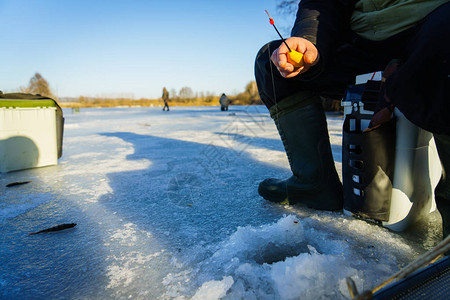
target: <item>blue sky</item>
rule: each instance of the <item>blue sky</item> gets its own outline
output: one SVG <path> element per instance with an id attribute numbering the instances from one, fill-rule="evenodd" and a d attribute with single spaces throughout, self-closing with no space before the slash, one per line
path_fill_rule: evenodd
<path id="1" fill-rule="evenodd" d="M 150 1 L 138 0 L 111 1 L 15 0 L 0 0 L 0 90 L 13 93 L 21 86 L 26 86 L 34 73 L 39 72 L 49 83 L 55 94 L 60 97 L 97 96 L 128 96 L 152 98 L 160 98 L 162 86 L 179 91 L 183 87 L 188 86 L 195 92 L 208 92 L 219 95 L 223 92 L 233 94 L 243 91 L 247 83 L 254 79 L 253 68 L 255 54 L 264 43 L 277 38 L 276 32 L 270 25 L 264 10 L 269 10 L 281 32 L 287 37 L 292 19 L 276 10 L 277 0 L 241 0 L 215 1 L 211 0 L 181 1 Z"/>

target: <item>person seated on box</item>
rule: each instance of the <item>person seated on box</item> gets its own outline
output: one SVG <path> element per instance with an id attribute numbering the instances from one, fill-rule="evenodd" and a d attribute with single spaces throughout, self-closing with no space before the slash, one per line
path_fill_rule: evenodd
<path id="1" fill-rule="evenodd" d="M 260 95 L 275 122 L 285 148 L 293 175 L 285 180 L 269 178 L 259 184 L 258 193 L 268 201 L 281 202 L 287 199 L 291 203 L 303 203 L 315 209 L 340 210 L 343 206 L 342 185 L 334 165 L 325 116 L 321 103 L 322 96 L 341 100 L 347 86 L 354 83 L 356 75 L 383 70 L 394 57 L 401 62 L 389 66 L 382 89 L 382 95 L 378 112 L 372 117 L 371 126 L 379 125 L 390 118 L 393 106 L 397 107 L 409 120 L 420 127 L 433 133 L 445 175 L 450 169 L 450 84 L 449 80 L 450 26 L 450 0 L 395 0 L 391 1 L 363 0 L 359 1 L 341 0 L 302 0 L 299 5 L 295 22 L 290 37 L 286 41 L 290 48 L 303 54 L 302 66 L 296 67 L 287 59 L 288 49 L 281 40 L 269 42 L 258 52 L 255 63 L 255 75 Z M 443 218 L 445 236 L 449 234 L 450 200 L 450 182 L 443 176 L 435 191 L 437 206 Z"/>
<path id="2" fill-rule="evenodd" d="M 221 106 L 221 111 L 228 111 L 228 108 L 231 103 L 231 101 L 225 94 L 224 92 L 220 97 L 219 102 Z"/>

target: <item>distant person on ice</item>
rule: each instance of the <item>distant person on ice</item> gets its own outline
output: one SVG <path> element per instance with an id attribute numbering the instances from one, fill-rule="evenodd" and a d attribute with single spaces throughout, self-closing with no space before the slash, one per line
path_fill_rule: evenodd
<path id="1" fill-rule="evenodd" d="M 221 111 L 228 111 L 228 107 L 231 103 L 231 101 L 225 94 L 224 92 L 220 97 L 219 102 L 221 106 Z"/>
<path id="2" fill-rule="evenodd" d="M 445 174 L 450 174 L 450 20 L 450 0 L 395 0 L 391 1 L 357 0 L 326 1 L 302 0 L 299 5 L 295 22 L 290 37 L 286 41 L 290 48 L 304 54 L 304 66 L 297 68 L 287 61 L 288 48 L 279 40 L 268 43 L 257 54 L 255 65 L 255 75 L 260 95 L 275 122 L 285 148 L 293 175 L 286 180 L 266 179 L 260 183 L 258 190 L 260 195 L 269 201 L 280 202 L 288 198 L 291 203 L 302 202 L 315 209 L 338 210 L 343 209 L 343 189 L 333 161 L 326 119 L 321 103 L 321 96 L 327 96 L 333 99 L 341 99 L 347 86 L 353 84 L 357 75 L 383 70 L 393 58 L 400 62 L 389 66 L 378 105 L 379 109 L 372 119 L 371 127 L 388 121 L 395 105 L 409 120 L 418 126 L 433 133 L 444 172 L 435 192 L 437 207 L 443 218 L 444 237 L 450 233 L 450 180 L 446 179 Z"/>
<path id="3" fill-rule="evenodd" d="M 165 111 L 167 107 L 167 111 L 169 111 L 170 110 L 168 105 L 169 97 L 169 93 L 165 87 L 163 89 L 162 98 L 164 102 L 163 112 L 164 111 Z"/>

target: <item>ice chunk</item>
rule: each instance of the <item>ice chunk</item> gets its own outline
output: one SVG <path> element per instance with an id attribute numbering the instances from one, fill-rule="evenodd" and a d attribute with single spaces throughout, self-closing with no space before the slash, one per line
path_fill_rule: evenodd
<path id="1" fill-rule="evenodd" d="M 225 296 L 227 292 L 233 284 L 235 282 L 231 276 L 226 276 L 220 281 L 216 281 L 214 280 L 206 282 L 201 286 L 192 299 L 195 300 L 204 300 L 202 299 L 208 300 L 219 299 Z"/>
<path id="2" fill-rule="evenodd" d="M 338 257 L 330 255 L 321 255 L 316 252 L 311 254 L 304 253 L 296 257 L 287 258 L 284 262 L 280 262 L 273 264 L 271 274 L 277 291 L 281 299 L 317 299 L 322 298 L 335 299 L 342 298 L 340 290 L 339 282 L 349 276 L 355 276 L 359 273 L 357 270 L 347 266 L 344 260 Z"/>

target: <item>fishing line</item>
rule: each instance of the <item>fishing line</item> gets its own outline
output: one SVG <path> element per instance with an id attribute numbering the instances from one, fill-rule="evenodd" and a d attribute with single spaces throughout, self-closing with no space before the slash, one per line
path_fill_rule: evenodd
<path id="1" fill-rule="evenodd" d="M 276 109 L 278 110 L 277 104 L 277 98 L 275 88 L 274 78 L 272 62 L 271 57 L 270 42 L 268 45 L 268 51 L 269 61 L 271 76 L 272 81 L 273 95 L 275 103 Z M 277 114 L 278 112 L 277 110 Z"/>
<path id="2" fill-rule="evenodd" d="M 303 55 L 304 54 L 297 51 L 291 49 L 275 25 L 273 18 L 272 18 L 267 10 L 265 10 L 266 13 L 269 18 L 269 22 L 274 28 L 284 44 L 285 44 L 288 50 L 287 54 L 286 52 L 286 57 L 288 62 L 293 65 L 294 69 L 302 67 L 304 64 Z M 270 43 L 268 45 L 268 51 L 270 68 L 271 74 L 273 93 L 275 103 L 276 107 L 276 115 L 278 115 L 278 110 L 276 90 L 275 89 L 274 76 L 272 62 L 271 58 Z"/>

